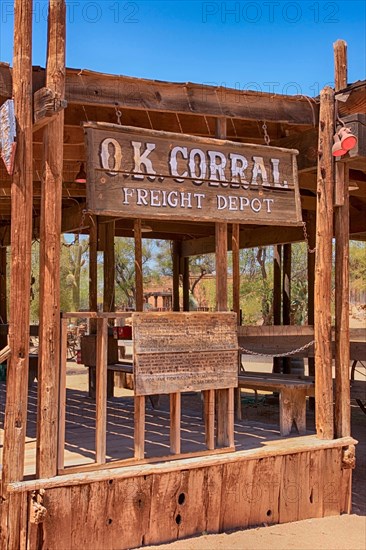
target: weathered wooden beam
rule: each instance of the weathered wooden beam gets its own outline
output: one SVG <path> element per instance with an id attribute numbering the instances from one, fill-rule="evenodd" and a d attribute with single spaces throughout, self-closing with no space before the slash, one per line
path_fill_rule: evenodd
<path id="1" fill-rule="evenodd" d="M 134 222 L 134 229 L 135 251 L 135 293 L 136 291 L 135 300 L 135 307 L 136 311 L 143 311 L 144 296 L 143 293 L 143 284 L 142 261 L 142 238 L 141 223 L 141 219 L 136 219 Z"/>
<path id="2" fill-rule="evenodd" d="M 304 172 L 316 169 L 317 159 L 317 153 L 318 131 L 317 127 L 312 129 L 280 139 L 271 141 L 271 145 L 298 150 L 299 154 L 297 157 L 297 163 L 299 172 Z M 317 119 L 317 110 L 314 103 L 314 125 Z"/>
<path id="3" fill-rule="evenodd" d="M 29 295 L 31 272 L 32 214 L 32 66 L 32 1 L 14 0 L 14 37 L 13 86 L 10 92 L 14 100 L 15 116 L 17 124 L 17 148 L 15 156 L 12 186 L 12 210 L 11 241 L 12 252 L 11 263 L 10 296 L 9 341 L 11 353 L 8 363 L 2 466 L 0 536 L 0 548 L 20 548 L 21 516 L 20 498 L 10 500 L 6 490 L 7 483 L 23 480 L 28 394 L 29 347 L 29 314 L 30 304 Z"/>
<path id="4" fill-rule="evenodd" d="M 172 254 L 173 266 L 173 311 L 180 311 L 180 298 L 179 294 L 180 278 L 180 268 L 179 270 L 180 262 L 180 251 L 181 243 L 175 239 L 173 242 L 173 250 Z"/>
<path id="5" fill-rule="evenodd" d="M 53 88 L 44 87 L 34 93 L 34 119 L 33 132 L 35 132 L 56 119 L 58 113 L 67 107 L 67 101 L 60 96 L 58 91 Z"/>
<path id="6" fill-rule="evenodd" d="M 105 231 L 104 254 L 103 269 L 104 277 L 103 300 L 103 312 L 113 312 L 115 308 L 115 252 L 114 248 L 115 226 L 115 222 L 112 220 L 104 225 Z"/>
<path id="7" fill-rule="evenodd" d="M 98 312 L 98 258 L 97 243 L 98 229 L 96 216 L 90 215 L 89 220 L 90 224 L 89 233 L 89 311 L 94 312 Z M 90 334 L 95 334 L 97 329 L 95 320 L 91 319 L 89 322 L 89 330 Z"/>
<path id="8" fill-rule="evenodd" d="M 60 254 L 63 160 L 63 126 L 64 120 L 63 111 L 60 111 L 44 130 L 44 179 L 42 183 L 41 215 L 40 224 L 40 321 L 38 375 L 38 407 L 36 473 L 39 478 L 52 476 L 57 473 L 58 416 L 60 353 Z M 48 18 L 48 40 L 46 84 L 59 98 L 63 99 L 65 91 L 65 53 L 66 31 L 66 6 L 64 0 L 50 0 Z"/>
<path id="9" fill-rule="evenodd" d="M 189 83 L 174 83 L 112 75 L 77 69 L 68 69 L 66 73 L 66 98 L 69 105 L 75 104 L 110 107 L 114 109 L 116 105 L 124 109 L 148 110 L 152 111 L 194 114 L 209 116 L 233 118 L 244 120 L 262 120 L 302 125 L 317 125 L 318 113 L 318 104 L 311 105 L 306 98 L 295 97 L 227 88 L 220 86 Z M 9 67 L 2 65 L 0 69 L 0 97 L 11 98 L 11 72 Z M 37 83 L 34 91 L 44 86 L 44 79 L 42 69 L 34 68 Z"/>
<path id="10" fill-rule="evenodd" d="M 308 325 L 314 325 L 314 295 L 315 273 L 315 255 L 316 233 L 316 213 L 307 211 L 305 216 L 306 230 L 308 238 L 307 247 L 307 269 L 308 291 L 308 302 L 307 300 L 308 314 L 307 319 Z M 315 362 L 314 357 L 308 357 L 308 368 L 310 376 L 315 376 Z M 315 399 L 310 396 L 309 403 L 310 407 L 313 411 L 315 408 Z"/>
<path id="11" fill-rule="evenodd" d="M 7 250 L 6 246 L 1 246 L 0 249 L 0 319 L 2 324 L 7 324 Z"/>
<path id="12" fill-rule="evenodd" d="M 267 246 L 275 244 L 284 244 L 290 242 L 300 242 L 304 240 L 304 236 L 302 228 L 298 227 L 273 227 L 269 232 L 268 227 L 246 227 L 245 230 L 240 231 L 239 240 L 240 249 L 258 246 Z M 207 237 L 183 241 L 182 244 L 182 256 L 184 257 L 215 252 L 215 238 L 213 237 Z M 232 249 L 231 237 L 228 241 L 228 250 Z"/>
<path id="13" fill-rule="evenodd" d="M 282 317 L 282 287 L 281 283 L 282 261 L 282 245 L 275 245 L 274 249 L 273 270 L 273 325 L 281 325 Z M 273 373 L 280 373 L 282 370 L 282 365 L 283 361 L 282 358 L 276 357 L 273 360 Z"/>
<path id="14" fill-rule="evenodd" d="M 332 376 L 331 325 L 331 297 L 332 258 L 333 216 L 333 167 L 332 148 L 334 128 L 334 91 L 329 87 L 325 87 L 320 94 L 320 112 L 318 158 L 318 185 L 316 257 L 315 290 L 315 366 L 315 378 L 316 424 L 317 436 L 322 439 L 333 439 L 333 399 Z"/>
<path id="15" fill-rule="evenodd" d="M 350 335 L 349 326 L 349 192 L 349 173 L 347 163 L 337 161 L 335 174 L 336 178 L 335 187 L 338 192 L 335 198 L 335 206 L 334 227 L 336 244 L 335 245 L 335 437 L 349 436 L 351 429 L 350 388 L 349 374 L 350 354 L 349 339 Z M 347 86 L 347 44 L 339 39 L 334 45 L 335 83 L 336 92 Z M 365 147 L 361 143 L 358 148 Z"/>
<path id="16" fill-rule="evenodd" d="M 189 259 L 190 258 L 186 257 L 181 259 L 182 280 L 183 286 L 183 311 L 189 311 L 190 307 L 189 297 L 190 283 L 189 278 L 190 272 L 190 264 Z"/>

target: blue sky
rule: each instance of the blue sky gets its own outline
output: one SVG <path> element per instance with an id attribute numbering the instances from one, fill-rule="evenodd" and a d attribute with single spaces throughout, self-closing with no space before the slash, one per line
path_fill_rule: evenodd
<path id="1" fill-rule="evenodd" d="M 364 79 L 366 71 L 365 1 L 316 1 L 312 0 L 295 2 L 275 0 L 230 2 L 210 1 L 158 1 L 144 0 L 129 1 L 107 0 L 91 1 L 73 0 L 67 2 L 67 66 L 91 69 L 97 71 L 171 81 L 187 81 L 216 84 L 232 87 L 293 94 L 298 93 L 315 96 L 324 85 L 333 82 L 333 42 L 340 37 L 348 42 L 349 82 Z M 45 65 L 47 0 L 34 0 L 34 42 L 33 65 Z M 13 17 L 13 1 L 1 0 L 0 60 L 12 63 Z"/>

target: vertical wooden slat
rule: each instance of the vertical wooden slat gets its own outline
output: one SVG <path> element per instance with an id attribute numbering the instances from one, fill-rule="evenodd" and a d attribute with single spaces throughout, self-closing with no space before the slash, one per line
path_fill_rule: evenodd
<path id="1" fill-rule="evenodd" d="M 135 396 L 134 399 L 134 457 L 137 459 L 144 459 L 145 439 L 145 396 Z"/>
<path id="2" fill-rule="evenodd" d="M 227 259 L 227 222 L 215 223 L 216 279 L 216 307 L 217 311 L 227 311 L 227 272 L 228 268 Z M 230 399 L 229 394 L 230 390 L 225 389 L 223 390 L 218 390 L 216 394 L 217 404 L 217 446 L 230 446 L 230 441 L 233 440 L 233 419 L 228 413 L 228 408 Z M 216 121 L 216 137 L 220 139 L 226 139 L 227 131 L 227 123 L 225 118 L 218 118 Z M 232 415 L 234 413 L 232 405 Z"/>
<path id="3" fill-rule="evenodd" d="M 273 321 L 274 325 L 281 325 L 281 317 L 282 309 L 281 305 L 282 299 L 281 301 L 282 296 L 281 273 L 282 249 L 282 245 L 275 245 L 274 248 L 274 253 L 273 268 L 274 272 L 273 277 Z M 283 361 L 282 358 L 276 357 L 273 360 L 273 373 L 281 373 Z"/>
<path id="4" fill-rule="evenodd" d="M 282 292 L 283 306 L 282 311 L 283 321 L 283 325 L 291 325 L 291 255 L 292 249 L 291 244 L 284 244 L 283 247 L 282 284 Z M 283 358 L 283 373 L 291 373 L 291 358 Z"/>
<path id="5" fill-rule="evenodd" d="M 97 312 L 98 306 L 97 302 L 98 296 L 98 277 L 97 273 L 98 263 L 97 261 L 98 257 L 97 243 L 98 237 L 97 216 L 90 215 L 89 240 L 89 311 L 93 311 Z M 96 319 L 89 319 L 89 331 L 91 335 L 96 333 Z"/>
<path id="6" fill-rule="evenodd" d="M 173 311 L 180 312 L 180 298 L 179 294 L 180 274 L 180 254 L 181 246 L 180 242 L 175 240 L 173 243 L 173 251 L 172 255 L 173 265 Z"/>
<path id="7" fill-rule="evenodd" d="M 7 250 L 6 246 L 0 246 L 0 322 L 3 324 L 7 324 Z"/>
<path id="8" fill-rule="evenodd" d="M 315 253 L 313 251 L 315 247 L 316 235 L 316 217 L 315 212 L 307 211 L 306 216 L 306 226 L 308 238 L 308 246 L 310 249 L 307 254 L 307 267 L 308 289 L 308 325 L 314 326 L 314 292 L 315 270 Z M 309 376 L 315 376 L 315 361 L 314 357 L 308 357 L 308 372 Z M 309 408 L 314 411 L 315 408 L 315 401 L 314 397 L 309 397 Z"/>
<path id="9" fill-rule="evenodd" d="M 233 284 L 233 310 L 237 315 L 237 324 L 240 325 L 240 257 L 239 240 L 240 224 L 232 224 L 232 262 Z"/>
<path id="10" fill-rule="evenodd" d="M 17 146 L 11 190 L 11 249 L 10 308 L 9 341 L 11 351 L 7 371 L 7 386 L 4 428 L 4 441 L 2 461 L 2 483 L 0 488 L 2 500 L 0 526 L 0 547 L 7 548 L 14 543 L 14 548 L 19 547 L 19 538 L 21 518 L 21 512 L 18 500 L 8 500 L 5 488 L 8 482 L 23 480 L 27 412 L 29 355 L 29 293 L 31 273 L 32 210 L 33 203 L 32 123 L 32 1 L 14 0 L 14 52 L 12 77 L 13 81 L 13 95 L 17 128 Z"/>
<path id="11" fill-rule="evenodd" d="M 64 469 L 64 451 L 65 441 L 66 419 L 66 373 L 67 351 L 67 335 L 68 319 L 62 319 L 61 324 L 61 347 L 60 370 L 59 393 L 58 429 L 58 469 Z"/>
<path id="12" fill-rule="evenodd" d="M 141 223 L 141 219 L 136 219 L 134 222 L 134 230 L 135 252 L 135 277 L 136 299 L 136 311 L 143 312 L 143 304 L 144 300 L 143 295 L 143 284 L 142 261 L 142 240 Z"/>
<path id="13" fill-rule="evenodd" d="M 184 257 L 183 259 L 182 257 L 183 271 L 183 311 L 189 311 L 190 307 L 189 296 L 189 286 L 190 288 L 189 279 L 189 257 Z"/>
<path id="14" fill-rule="evenodd" d="M 350 435 L 351 426 L 350 392 L 349 371 L 350 359 L 349 336 L 349 173 L 347 163 L 340 161 L 336 161 L 336 186 L 344 196 L 341 205 L 335 208 L 335 265 L 335 433 L 336 437 L 345 437 Z M 347 84 L 347 44 L 339 39 L 334 45 L 335 79 L 335 91 L 345 88 Z"/>
<path id="15" fill-rule="evenodd" d="M 325 87 L 320 93 L 320 106 L 317 184 L 317 220 L 316 259 L 314 305 L 315 313 L 314 317 L 315 329 L 314 333 L 315 341 L 315 389 L 316 411 L 316 424 L 317 436 L 322 439 L 333 439 L 333 399 L 332 376 L 331 325 L 331 296 L 333 217 L 333 176 L 332 140 L 334 129 L 334 91 L 329 87 Z"/>
<path id="16" fill-rule="evenodd" d="M 171 453 L 176 454 L 180 454 L 181 450 L 181 436 L 180 432 L 181 424 L 181 395 L 179 392 L 170 394 L 170 449 Z"/>
<path id="17" fill-rule="evenodd" d="M 233 284 L 233 309 L 237 316 L 237 324 L 241 325 L 240 299 L 240 253 L 239 242 L 240 224 L 232 224 L 232 262 Z M 235 389 L 235 415 L 238 420 L 242 419 L 241 400 L 241 389 L 239 387 Z"/>
<path id="18" fill-rule="evenodd" d="M 22 479 L 24 466 L 24 453 L 27 413 L 29 357 L 29 296 L 31 269 L 32 215 L 33 188 L 32 175 L 33 171 L 32 160 L 32 76 L 31 53 L 32 31 L 32 14 L 31 1 L 15 0 L 13 87 L 13 94 L 17 127 L 17 147 L 11 191 L 11 252 L 9 345 L 11 350 L 7 372 L 7 387 L 4 432 L 4 443 L 2 469 L 2 477 L 4 484 Z"/>
<path id="19" fill-rule="evenodd" d="M 205 433 L 205 442 L 208 450 L 213 450 L 215 447 L 215 390 L 207 390 L 203 392 L 204 404 L 204 411 Z"/>
<path id="20" fill-rule="evenodd" d="M 96 368 L 96 463 L 101 464 L 106 462 L 106 435 L 107 413 L 107 354 L 108 332 L 108 319 L 104 318 L 99 318 L 97 321 L 97 345 Z"/>
<path id="21" fill-rule="evenodd" d="M 60 360 L 60 252 L 62 193 L 64 113 L 62 111 L 46 127 L 43 134 L 44 156 L 44 166 L 42 184 L 40 235 L 40 317 L 38 373 L 38 407 L 36 475 L 41 478 L 55 476 L 57 471 L 57 446 L 58 442 L 57 429 L 58 391 Z M 53 0 L 49 2 L 48 27 L 48 42 L 46 76 L 46 86 L 54 91 L 59 98 L 65 98 L 65 74 L 66 6 L 64 0 Z"/>
<path id="22" fill-rule="evenodd" d="M 114 247 L 115 225 L 115 221 L 104 223 L 105 227 L 104 257 L 103 269 L 104 275 L 103 311 L 107 312 L 113 312 L 115 308 L 115 254 Z"/>

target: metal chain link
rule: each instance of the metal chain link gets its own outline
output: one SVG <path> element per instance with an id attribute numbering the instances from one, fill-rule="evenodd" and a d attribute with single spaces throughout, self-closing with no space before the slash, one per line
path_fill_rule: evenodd
<path id="1" fill-rule="evenodd" d="M 294 355 L 311 347 L 315 342 L 315 340 L 313 340 L 303 346 L 293 350 L 284 353 L 272 354 L 259 353 L 252 350 L 249 350 L 243 347 L 239 347 L 240 351 L 244 352 L 245 354 L 259 356 L 274 358 L 275 357 L 286 357 Z"/>
<path id="2" fill-rule="evenodd" d="M 115 111 L 117 119 L 117 123 L 120 125 L 122 125 L 121 119 L 122 115 L 122 112 L 116 107 L 115 106 Z"/>
<path id="3" fill-rule="evenodd" d="M 264 120 L 262 127 L 264 134 L 264 140 L 266 145 L 269 146 L 270 144 L 270 139 L 269 135 L 267 131 L 267 126 L 265 121 Z"/>
<path id="4" fill-rule="evenodd" d="M 316 247 L 312 248 L 310 248 L 309 241 L 309 239 L 306 226 L 306 222 L 302 222 L 303 228 L 304 237 L 306 242 L 307 248 L 309 253 L 312 254 L 316 252 Z"/>

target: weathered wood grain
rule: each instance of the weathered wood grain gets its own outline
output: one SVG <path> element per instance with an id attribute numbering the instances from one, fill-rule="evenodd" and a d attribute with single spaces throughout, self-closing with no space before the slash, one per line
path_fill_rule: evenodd
<path id="1" fill-rule="evenodd" d="M 317 204 L 316 268 L 315 279 L 315 315 L 314 319 L 315 325 L 315 361 L 316 391 L 315 395 L 316 405 L 316 421 L 317 433 L 320 438 L 333 439 L 333 399 L 332 376 L 331 325 L 331 304 L 332 252 L 333 224 L 333 174 L 332 139 L 334 131 L 334 91 L 330 88 L 325 86 L 320 95 L 320 113 L 319 136 L 318 169 Z"/>
<path id="2" fill-rule="evenodd" d="M 116 125 L 95 124 L 87 123 L 86 128 L 86 144 L 88 151 L 87 170 L 88 174 L 87 191 L 87 206 L 93 213 L 113 216 L 175 220 L 200 220 L 241 222 L 244 216 L 246 223 L 258 223 L 274 225 L 298 225 L 301 220 L 301 208 L 297 176 L 296 151 L 220 140 L 216 140 Z"/>

